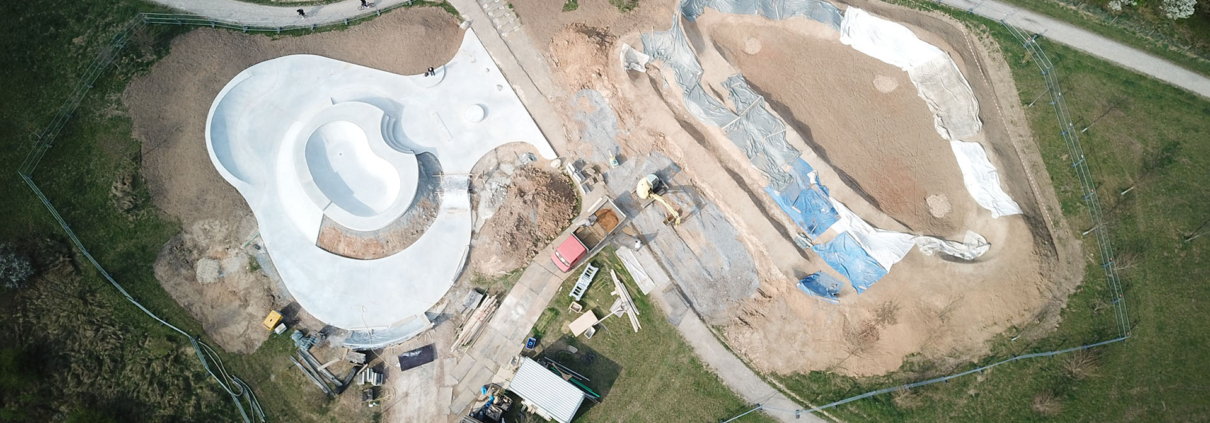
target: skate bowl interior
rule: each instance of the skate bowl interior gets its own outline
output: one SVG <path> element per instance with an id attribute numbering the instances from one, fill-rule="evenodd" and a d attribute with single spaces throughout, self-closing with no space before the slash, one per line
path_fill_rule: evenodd
<path id="1" fill-rule="evenodd" d="M 423 327 L 424 312 L 438 302 L 459 275 L 469 248 L 472 223 L 468 190 L 470 169 L 485 154 L 508 142 L 527 142 L 545 158 L 554 159 L 555 153 L 472 31 L 466 31 L 460 51 L 433 77 L 393 74 L 318 56 L 293 54 L 259 63 L 236 75 L 218 94 L 211 106 L 206 127 L 207 148 L 217 171 L 243 195 L 256 217 L 264 245 L 290 294 L 311 314 L 325 323 L 344 329 L 359 330 Z M 431 153 L 440 164 L 440 205 L 432 222 L 410 247 L 384 257 L 364 260 L 336 255 L 317 246 L 321 224 L 326 218 L 352 231 L 373 231 L 389 226 L 407 212 L 415 200 L 421 174 L 416 154 Z"/>

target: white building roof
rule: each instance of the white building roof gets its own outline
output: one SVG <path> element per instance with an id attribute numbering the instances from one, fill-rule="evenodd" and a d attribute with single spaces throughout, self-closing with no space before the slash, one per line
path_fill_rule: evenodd
<path id="1" fill-rule="evenodd" d="M 561 423 L 569 423 L 575 415 L 584 399 L 584 393 L 575 386 L 533 360 L 528 358 L 524 358 L 508 389 L 516 394 L 526 401 L 535 405 L 555 420 Z"/>

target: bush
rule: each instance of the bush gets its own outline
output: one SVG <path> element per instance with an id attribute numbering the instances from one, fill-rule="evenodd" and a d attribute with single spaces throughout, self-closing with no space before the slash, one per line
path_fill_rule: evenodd
<path id="1" fill-rule="evenodd" d="M 28 258 L 16 253 L 9 244 L 0 244 L 0 279 L 6 288 L 21 288 L 33 273 L 32 267 Z"/>
<path id="2" fill-rule="evenodd" d="M 1182 19 L 1187 18 L 1193 15 L 1197 0 L 1163 0 L 1162 3 L 1161 8 L 1167 17 L 1171 19 Z"/>

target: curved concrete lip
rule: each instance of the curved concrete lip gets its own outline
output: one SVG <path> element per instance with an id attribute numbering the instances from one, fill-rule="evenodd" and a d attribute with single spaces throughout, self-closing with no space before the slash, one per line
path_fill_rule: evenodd
<path id="1" fill-rule="evenodd" d="M 207 116 L 206 141 L 209 155 L 219 173 L 243 195 L 257 218 L 263 243 L 286 287 L 303 308 L 327 324 L 350 330 L 373 330 L 401 326 L 435 305 L 457 278 L 469 249 L 472 219 L 468 190 L 470 169 L 485 154 L 505 143 L 524 142 L 534 145 L 544 158 L 556 158 L 553 150 L 473 32 L 466 31 L 460 52 L 433 77 L 397 75 L 318 56 L 304 55 L 284 56 L 254 65 L 234 77 L 216 97 Z M 442 202 L 428 230 L 407 249 L 381 259 L 361 260 L 335 255 L 316 246 L 321 222 L 326 217 L 352 230 L 371 231 L 387 226 L 410 208 L 416 193 L 419 171 L 415 154 L 432 153 L 442 165 Z M 478 122 L 469 122 L 466 113 L 470 106 L 480 107 L 483 114 L 473 113 Z"/>
<path id="2" fill-rule="evenodd" d="M 417 188 L 419 169 L 415 155 L 391 148 L 384 137 L 383 125 L 388 116 L 380 109 L 364 102 L 352 101 L 333 105 L 316 114 L 299 134 L 303 148 L 295 149 L 295 160 L 300 172 L 298 177 L 311 200 L 330 218 L 345 227 L 360 231 L 372 231 L 386 226 L 406 212 L 412 202 Z"/>

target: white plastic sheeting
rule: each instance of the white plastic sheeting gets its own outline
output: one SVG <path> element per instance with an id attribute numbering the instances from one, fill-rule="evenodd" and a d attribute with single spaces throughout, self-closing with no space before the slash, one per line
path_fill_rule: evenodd
<path id="1" fill-rule="evenodd" d="M 841 25 L 840 42 L 870 56 L 906 71 L 923 64 L 946 53 L 939 48 L 921 40 L 905 26 L 876 17 L 856 7 L 848 7 L 845 12 Z"/>
<path id="2" fill-rule="evenodd" d="M 979 205 L 991 211 L 993 218 L 1022 213 L 1021 209 L 1001 187 L 998 172 L 988 158 L 983 148 L 979 143 L 958 141 L 951 141 L 951 146 L 956 158 L 963 177 L 964 183 L 968 191 Z"/>
<path id="3" fill-rule="evenodd" d="M 621 64 L 624 69 L 640 72 L 644 71 L 647 64 L 651 61 L 651 57 L 648 55 L 638 51 L 628 44 L 623 43 L 621 48 L 620 55 Z"/>
<path id="4" fill-rule="evenodd" d="M 892 265 L 900 261 L 916 245 L 914 235 L 874 228 L 834 198 L 829 199 L 841 218 L 832 227 L 835 231 L 852 235 L 859 245 L 885 269 L 889 271 Z"/>
<path id="5" fill-rule="evenodd" d="M 865 54 L 906 71 L 918 91 L 918 95 L 924 100 L 935 116 L 935 128 L 942 137 L 948 140 L 968 138 L 978 133 L 982 127 L 978 115 L 978 103 L 971 88 L 951 57 L 939 48 L 921 40 L 908 28 L 900 24 L 876 17 L 856 7 L 849 7 L 845 12 L 841 25 L 841 42 Z"/>
<path id="6" fill-rule="evenodd" d="M 950 241 L 926 236 L 917 237 L 915 241 L 922 254 L 930 257 L 938 252 L 954 257 L 970 261 L 989 251 L 990 245 L 984 237 L 972 231 L 967 231 L 963 242 Z"/>

